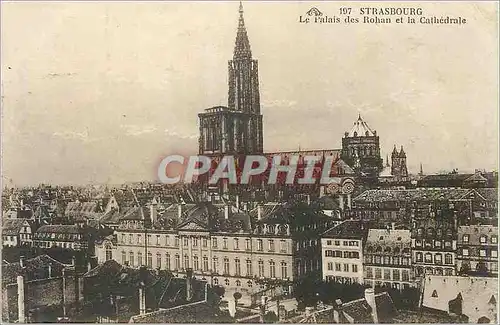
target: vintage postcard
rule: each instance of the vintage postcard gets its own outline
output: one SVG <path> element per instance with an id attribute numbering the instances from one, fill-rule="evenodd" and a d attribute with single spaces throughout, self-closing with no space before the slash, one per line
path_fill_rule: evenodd
<path id="1" fill-rule="evenodd" d="M 109 1 L 81 2 L 59 1 L 2 1 L 1 5 L 2 291 L 2 323 L 498 323 L 498 93 L 499 89 L 498 2 L 360 1 L 351 2 L 297 1 Z"/>

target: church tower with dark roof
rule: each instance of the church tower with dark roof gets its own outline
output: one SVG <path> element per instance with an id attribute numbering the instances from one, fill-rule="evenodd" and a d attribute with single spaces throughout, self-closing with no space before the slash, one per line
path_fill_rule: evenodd
<path id="1" fill-rule="evenodd" d="M 397 150 L 395 145 L 391 156 L 392 164 L 391 171 L 391 175 L 397 177 L 407 177 L 408 175 L 407 165 L 406 158 L 406 154 L 404 150 L 402 145 L 399 153 Z"/>
<path id="2" fill-rule="evenodd" d="M 380 172 L 383 168 L 383 161 L 380 155 L 380 150 L 379 137 L 376 131 L 371 129 L 366 122 L 362 119 L 361 115 L 358 115 L 358 119 L 354 122 L 353 126 L 349 132 L 346 132 L 342 140 L 342 147 L 341 158 L 351 167 L 357 165 L 356 172 L 361 176 L 371 178 L 378 177 Z"/>

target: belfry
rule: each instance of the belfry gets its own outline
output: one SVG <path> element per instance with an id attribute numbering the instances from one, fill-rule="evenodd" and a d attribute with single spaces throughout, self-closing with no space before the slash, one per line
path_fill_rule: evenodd
<path id="1" fill-rule="evenodd" d="M 200 129 L 199 148 L 199 154 L 216 156 L 225 154 L 234 155 L 263 154 L 263 117 L 260 111 L 260 100 L 258 70 L 258 62 L 252 58 L 251 50 L 243 15 L 243 7 L 240 1 L 238 26 L 233 58 L 228 63 L 228 106 L 219 106 L 210 108 L 199 114 Z"/>

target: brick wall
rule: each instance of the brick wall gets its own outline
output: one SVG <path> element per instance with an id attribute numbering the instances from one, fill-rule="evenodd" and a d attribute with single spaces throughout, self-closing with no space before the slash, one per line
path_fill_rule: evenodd
<path id="1" fill-rule="evenodd" d="M 43 308 L 49 306 L 62 306 L 63 300 L 63 277 L 54 277 L 52 278 L 44 279 L 32 281 L 28 281 L 25 285 L 25 295 L 26 313 L 37 308 Z M 4 287 L 2 291 L 2 319 L 5 321 L 14 321 L 18 319 L 18 303 L 17 284 L 15 283 Z M 76 299 L 75 290 L 75 276 L 66 276 L 64 293 L 66 301 L 66 305 L 70 305 L 74 303 Z M 83 287 L 80 286 L 80 293 Z M 83 297 L 81 293 L 79 298 Z"/>

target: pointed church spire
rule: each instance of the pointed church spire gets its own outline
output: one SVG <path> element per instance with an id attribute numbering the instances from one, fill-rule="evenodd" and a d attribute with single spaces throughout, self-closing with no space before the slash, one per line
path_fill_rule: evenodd
<path id="1" fill-rule="evenodd" d="M 235 45 L 234 54 L 234 59 L 243 58 L 251 58 L 251 52 L 250 45 L 245 25 L 244 21 L 243 10 L 243 6 L 240 0 L 239 13 L 239 18 L 237 34 Z"/>
<path id="2" fill-rule="evenodd" d="M 401 148 L 399 155 L 401 157 L 406 157 L 406 153 L 405 153 L 402 145 Z"/>
<path id="3" fill-rule="evenodd" d="M 392 153 L 392 157 L 394 157 L 398 155 L 397 148 L 396 150 L 396 145 L 394 145 L 393 152 Z"/>
<path id="4" fill-rule="evenodd" d="M 421 162 L 420 164 L 420 170 L 419 175 L 423 175 L 423 166 Z"/>
<path id="5" fill-rule="evenodd" d="M 389 162 L 389 157 L 390 156 L 386 155 L 386 167 L 390 167 Z"/>

